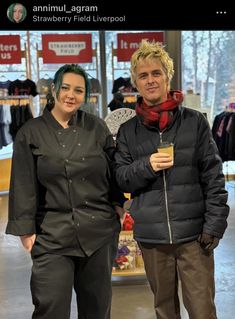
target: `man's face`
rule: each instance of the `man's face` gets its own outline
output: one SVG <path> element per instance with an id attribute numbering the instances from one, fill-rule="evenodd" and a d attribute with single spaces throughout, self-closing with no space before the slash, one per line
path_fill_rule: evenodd
<path id="1" fill-rule="evenodd" d="M 140 94 L 144 100 L 147 105 L 154 105 L 163 102 L 167 99 L 167 94 L 169 90 L 169 82 L 167 78 L 161 63 L 156 59 L 149 59 L 140 62 L 136 69 L 136 86 Z"/>

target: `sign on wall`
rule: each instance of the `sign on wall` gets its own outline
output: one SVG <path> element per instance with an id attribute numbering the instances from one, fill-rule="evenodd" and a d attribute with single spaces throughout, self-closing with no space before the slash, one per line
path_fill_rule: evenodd
<path id="1" fill-rule="evenodd" d="M 91 34 L 65 34 L 61 35 L 55 34 L 42 34 L 42 54 L 43 62 L 46 63 L 92 63 L 92 38 Z"/>
<path id="2" fill-rule="evenodd" d="M 21 64 L 21 53 L 20 40 L 20 36 L 18 35 L 0 35 L 0 64 Z"/>
<path id="3" fill-rule="evenodd" d="M 164 41 L 164 33 L 162 32 L 146 32 L 144 33 L 121 33 L 117 34 L 117 61 L 120 62 L 124 62 L 128 61 L 129 62 L 133 53 L 137 50 L 142 39 L 153 40 L 157 42 L 163 43 Z"/>

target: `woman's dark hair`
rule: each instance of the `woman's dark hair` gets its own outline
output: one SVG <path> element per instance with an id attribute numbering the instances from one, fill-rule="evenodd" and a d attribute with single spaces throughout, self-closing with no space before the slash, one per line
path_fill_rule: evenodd
<path id="1" fill-rule="evenodd" d="M 73 73 L 79 75 L 83 77 L 85 82 L 85 103 L 86 103 L 89 97 L 90 91 L 90 85 L 89 81 L 88 76 L 84 69 L 77 64 L 65 64 L 65 65 L 59 68 L 56 73 L 55 73 L 53 82 L 56 95 L 57 99 L 58 98 L 62 84 L 64 75 L 66 73 Z M 47 101 L 48 103 L 49 109 L 52 109 L 54 105 L 54 99 L 50 93 L 47 97 Z"/>
<path id="2" fill-rule="evenodd" d="M 10 5 L 8 9 L 7 14 L 8 18 L 13 22 L 15 22 L 14 17 L 14 9 L 16 5 L 18 5 L 22 6 L 22 18 L 18 21 L 21 22 L 26 18 L 27 14 L 26 8 L 20 3 L 14 3 Z"/>

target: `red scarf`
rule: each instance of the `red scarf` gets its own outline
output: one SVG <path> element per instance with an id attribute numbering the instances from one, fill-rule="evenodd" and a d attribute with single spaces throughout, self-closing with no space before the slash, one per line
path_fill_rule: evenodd
<path id="1" fill-rule="evenodd" d="M 182 103 L 183 99 L 183 93 L 180 91 L 170 91 L 168 94 L 168 98 L 165 102 L 152 106 L 147 105 L 144 101 L 142 97 L 137 101 L 136 110 L 137 115 L 139 116 L 144 125 L 158 127 L 161 131 L 171 124 L 173 120 L 173 113 L 172 111 L 178 107 L 178 105 Z"/>

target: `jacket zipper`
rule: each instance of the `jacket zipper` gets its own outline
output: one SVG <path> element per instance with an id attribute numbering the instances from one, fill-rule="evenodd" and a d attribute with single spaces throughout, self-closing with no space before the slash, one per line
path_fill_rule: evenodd
<path id="1" fill-rule="evenodd" d="M 163 175 L 164 191 L 165 203 L 166 209 L 167 223 L 169 236 L 170 240 L 170 244 L 172 244 L 173 243 L 172 238 L 172 231 L 170 223 L 169 215 L 168 200 L 166 184 L 166 173 L 164 169 L 163 171 Z M 164 131 L 164 130 L 161 132 L 159 132 L 160 138 L 160 142 L 162 142 L 162 135 Z"/>

